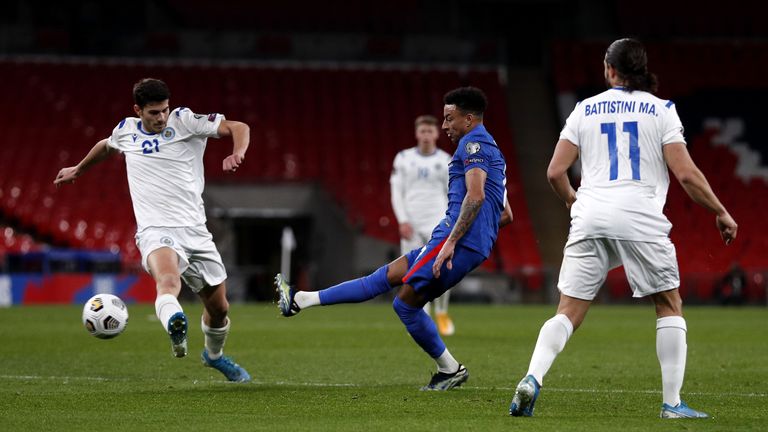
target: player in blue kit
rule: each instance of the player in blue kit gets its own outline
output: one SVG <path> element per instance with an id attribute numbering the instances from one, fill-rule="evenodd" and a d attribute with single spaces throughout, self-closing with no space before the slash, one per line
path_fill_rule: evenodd
<path id="1" fill-rule="evenodd" d="M 426 303 L 438 297 L 455 285 L 488 257 L 498 234 L 498 229 L 512 221 L 512 213 L 506 199 L 505 160 L 495 141 L 483 125 L 483 114 L 487 105 L 486 95 L 478 88 L 465 87 L 449 91 L 444 98 L 444 119 L 442 127 L 452 142 L 459 144 L 449 166 L 448 207 L 444 218 L 433 231 L 431 239 L 424 247 L 415 250 L 380 268 L 370 275 L 315 292 L 295 291 L 279 273 L 275 279 L 281 314 L 290 317 L 309 307 L 345 303 L 356 303 L 369 300 L 400 285 L 401 287 L 393 303 L 393 308 L 414 340 L 437 364 L 437 371 L 423 390 L 447 390 L 460 385 L 468 379 L 468 371 L 450 353 L 439 335 L 435 324 L 423 309 Z"/>

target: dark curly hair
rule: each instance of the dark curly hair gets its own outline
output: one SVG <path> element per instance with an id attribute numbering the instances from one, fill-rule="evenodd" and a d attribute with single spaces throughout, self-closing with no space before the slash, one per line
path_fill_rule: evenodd
<path id="1" fill-rule="evenodd" d="M 636 90 L 644 91 L 652 93 L 656 92 L 658 88 L 658 81 L 656 75 L 648 71 L 646 50 L 642 43 L 635 39 L 629 38 L 625 38 L 614 41 L 609 47 L 606 52 L 605 59 L 606 63 L 615 68 L 621 78 L 626 82 L 625 87 L 630 92 Z"/>
<path id="2" fill-rule="evenodd" d="M 162 80 L 151 78 L 144 78 L 133 85 L 133 95 L 135 103 L 141 108 L 144 108 L 147 104 L 161 102 L 170 99 L 170 91 L 167 85 Z"/>
<path id="3" fill-rule="evenodd" d="M 474 114 L 481 117 L 487 108 L 488 103 L 487 98 L 483 91 L 478 88 L 472 87 L 462 87 L 450 91 L 444 95 L 443 102 L 447 105 L 455 105 L 460 112 Z"/>

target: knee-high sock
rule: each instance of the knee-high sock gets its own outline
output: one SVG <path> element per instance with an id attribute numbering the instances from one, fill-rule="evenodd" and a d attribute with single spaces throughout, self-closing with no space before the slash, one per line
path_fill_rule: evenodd
<path id="1" fill-rule="evenodd" d="M 534 376 L 540 385 L 543 385 L 543 379 L 557 356 L 562 350 L 573 332 L 573 325 L 565 314 L 558 314 L 544 323 L 540 331 L 538 339 L 529 365 L 528 374 Z"/>
<path id="2" fill-rule="evenodd" d="M 212 328 L 206 325 L 203 318 L 201 316 L 201 327 L 204 334 L 205 343 L 205 347 L 208 351 L 208 355 L 211 360 L 215 360 L 219 358 L 223 355 L 223 348 L 230 328 L 231 320 L 227 317 L 227 322 L 225 326 L 221 328 Z"/>
<path id="3" fill-rule="evenodd" d="M 326 289 L 319 291 L 319 300 L 322 305 L 328 305 L 342 303 L 357 303 L 369 300 L 381 294 L 391 290 L 393 288 L 389 283 L 387 279 L 387 264 L 369 275 L 364 277 L 342 283 Z"/>
<path id="4" fill-rule="evenodd" d="M 169 319 L 175 313 L 183 311 L 175 295 L 169 294 L 162 294 L 157 297 L 155 302 L 156 314 L 161 324 L 166 331 Z"/>
<path id="5" fill-rule="evenodd" d="M 393 308 L 405 326 L 407 330 L 417 344 L 438 363 L 438 371 L 449 373 L 455 372 L 458 368 L 458 362 L 456 362 L 447 350 L 445 345 L 438 333 L 435 323 L 423 309 L 419 307 L 413 307 L 408 305 L 396 296 L 393 302 Z"/>
<path id="6" fill-rule="evenodd" d="M 685 372 L 687 351 L 686 335 L 687 329 L 686 322 L 682 316 L 670 316 L 657 319 L 657 327 L 656 350 L 661 368 L 663 395 L 663 402 L 676 407 L 680 402 L 680 391 L 682 387 Z"/>
<path id="7" fill-rule="evenodd" d="M 448 307 L 450 294 L 450 290 L 444 292 L 441 296 L 433 300 L 435 313 L 436 314 L 444 314 L 448 312 Z"/>

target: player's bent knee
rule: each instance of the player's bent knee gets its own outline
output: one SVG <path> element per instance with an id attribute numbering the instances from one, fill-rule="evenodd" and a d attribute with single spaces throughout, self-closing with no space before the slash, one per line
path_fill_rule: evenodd
<path id="1" fill-rule="evenodd" d="M 175 274 L 171 273 L 167 273 L 156 276 L 157 291 L 161 294 L 171 293 L 177 295 L 181 289 L 181 282 L 179 276 Z"/>
<path id="2" fill-rule="evenodd" d="M 404 322 L 409 320 L 412 315 L 421 308 L 416 308 L 411 306 L 407 304 L 402 300 L 396 296 L 392 303 L 393 309 L 395 312 Z"/>
<path id="3" fill-rule="evenodd" d="M 678 290 L 674 289 L 675 290 L 666 291 L 653 295 L 653 300 L 655 304 L 657 316 L 661 317 L 668 316 L 682 316 L 682 310 L 683 302 Z"/>

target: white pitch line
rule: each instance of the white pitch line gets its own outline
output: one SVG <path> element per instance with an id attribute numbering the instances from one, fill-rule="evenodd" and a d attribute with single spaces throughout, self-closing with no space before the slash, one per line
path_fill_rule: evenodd
<path id="1" fill-rule="evenodd" d="M 75 376 L 48 376 L 26 375 L 0 375 L 0 379 L 27 380 L 46 380 L 69 381 L 69 380 L 76 381 L 81 380 L 88 381 L 111 381 L 126 380 L 128 379 L 112 378 L 95 377 Z"/>
<path id="2" fill-rule="evenodd" d="M 26 380 L 91 381 L 139 381 L 136 379 L 75 376 L 50 376 L 28 375 L 0 375 L 0 379 L 15 380 Z M 283 381 L 276 381 L 272 382 L 262 381 L 254 381 L 250 384 L 265 386 L 323 387 L 334 388 L 360 388 L 365 385 L 350 383 L 295 382 Z M 626 394 L 661 394 L 660 390 L 638 390 L 616 389 L 586 389 L 564 388 L 546 388 L 546 392 L 583 393 Z M 768 393 L 725 393 L 703 392 L 683 392 L 687 395 L 706 396 L 720 396 L 754 398 L 764 398 L 768 397 Z M 491 391 L 495 390 L 502 391 L 515 391 L 514 387 L 495 387 L 463 386 L 462 388 L 473 390 Z M 224 384 L 229 384 L 226 382 L 220 382 Z M 200 381 L 193 381 L 196 383 Z"/>
<path id="3" fill-rule="evenodd" d="M 584 393 L 629 394 L 661 394 L 661 390 L 638 390 L 616 389 L 580 389 L 558 388 L 546 388 L 546 392 Z M 768 393 L 725 393 L 703 392 L 683 392 L 687 395 L 708 396 L 748 397 L 768 397 Z M 515 388 L 511 387 L 480 387 L 466 386 L 467 389 L 486 390 L 492 390 L 515 391 Z"/>

